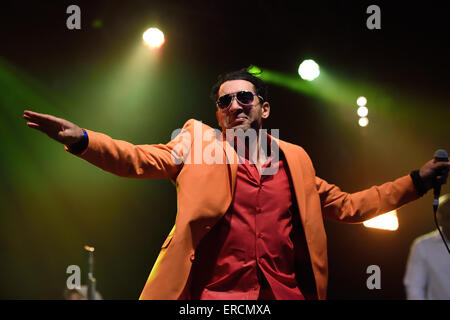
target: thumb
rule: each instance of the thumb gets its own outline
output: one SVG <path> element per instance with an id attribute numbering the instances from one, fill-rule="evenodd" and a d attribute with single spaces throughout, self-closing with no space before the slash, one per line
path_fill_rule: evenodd
<path id="1" fill-rule="evenodd" d="M 76 126 L 75 128 L 65 129 L 58 132 L 58 141 L 59 141 L 64 144 L 67 145 L 73 144 L 79 142 L 82 138 L 84 134 L 82 129 Z"/>

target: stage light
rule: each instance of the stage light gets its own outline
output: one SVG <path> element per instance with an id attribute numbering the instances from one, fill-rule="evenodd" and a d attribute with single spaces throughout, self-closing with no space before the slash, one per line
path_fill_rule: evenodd
<path id="1" fill-rule="evenodd" d="M 256 76 L 260 75 L 262 72 L 262 70 L 258 67 L 254 65 L 250 65 L 252 66 L 248 67 L 247 72 L 248 72 Z"/>
<path id="2" fill-rule="evenodd" d="M 363 96 L 359 96 L 361 97 L 358 97 L 357 101 L 357 105 L 361 107 L 367 106 L 366 105 L 367 103 L 367 99 Z"/>
<path id="3" fill-rule="evenodd" d="M 358 122 L 361 127 L 366 127 L 368 125 L 369 121 L 367 117 L 364 117 L 360 118 Z"/>
<path id="4" fill-rule="evenodd" d="M 144 32 L 143 37 L 144 43 L 151 48 L 157 48 L 161 47 L 164 43 L 165 39 L 164 35 L 162 31 L 156 28 L 150 28 Z"/>
<path id="5" fill-rule="evenodd" d="M 396 210 L 394 210 L 376 217 L 374 218 L 363 222 L 364 227 L 393 231 L 397 230 L 399 226 Z"/>
<path id="6" fill-rule="evenodd" d="M 363 117 L 367 117 L 368 113 L 368 108 L 364 106 L 360 106 L 357 111 L 358 116 Z"/>
<path id="7" fill-rule="evenodd" d="M 300 65 L 298 69 L 298 73 L 302 79 L 306 80 L 311 81 L 315 79 L 319 76 L 320 72 L 319 66 L 314 60 L 308 59 L 309 60 L 304 60 Z"/>

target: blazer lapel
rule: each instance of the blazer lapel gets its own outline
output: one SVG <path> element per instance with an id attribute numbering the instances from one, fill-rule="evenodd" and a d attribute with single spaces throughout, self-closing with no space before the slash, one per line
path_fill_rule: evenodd
<path id="1" fill-rule="evenodd" d="M 222 141 L 218 142 L 221 143 L 224 150 L 225 151 L 227 167 L 229 171 L 231 186 L 230 184 L 230 189 L 232 197 L 233 197 L 235 189 L 237 172 L 238 166 L 238 156 L 236 152 L 233 147 L 227 139 L 226 140 L 223 134 L 222 137 Z"/>
<path id="2" fill-rule="evenodd" d="M 299 156 L 295 149 L 290 146 L 282 140 L 276 139 L 280 148 L 283 153 L 288 165 L 288 169 L 291 177 L 297 201 L 300 217 L 306 233 L 307 228 L 305 228 L 306 224 L 306 204 L 305 199 L 306 199 L 304 187 L 304 179 Z"/>

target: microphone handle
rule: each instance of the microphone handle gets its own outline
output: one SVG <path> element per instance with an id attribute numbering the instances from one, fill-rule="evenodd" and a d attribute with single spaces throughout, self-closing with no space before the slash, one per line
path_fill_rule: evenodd
<path id="1" fill-rule="evenodd" d="M 88 283 L 88 300 L 95 300 L 95 296 L 96 286 L 95 279 L 93 274 L 94 268 L 94 260 L 93 253 L 91 250 L 89 253 L 89 264 Z"/>
<path id="2" fill-rule="evenodd" d="M 438 206 L 439 204 L 439 199 L 441 188 L 441 184 L 436 181 L 435 180 L 433 188 L 434 190 L 434 197 L 433 206 Z M 448 154 L 445 150 L 438 150 L 435 154 L 434 160 L 436 161 L 434 162 L 447 162 L 448 160 Z M 441 151 L 440 157 L 439 155 L 438 155 L 439 151 Z M 446 157 L 443 157 L 443 155 L 446 155 Z M 437 209 L 437 208 L 438 207 L 434 208 Z"/>

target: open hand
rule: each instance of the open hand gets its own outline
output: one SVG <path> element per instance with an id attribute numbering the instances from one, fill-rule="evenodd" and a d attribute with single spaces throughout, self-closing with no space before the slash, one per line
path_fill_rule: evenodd
<path id="1" fill-rule="evenodd" d="M 64 119 L 55 117 L 51 115 L 38 113 L 31 111 L 25 110 L 23 114 L 23 118 L 27 121 L 27 126 L 31 128 L 36 129 L 46 134 L 51 138 L 63 144 L 68 145 L 75 143 L 80 141 L 83 136 L 83 132 L 81 128 L 74 124 Z"/>

